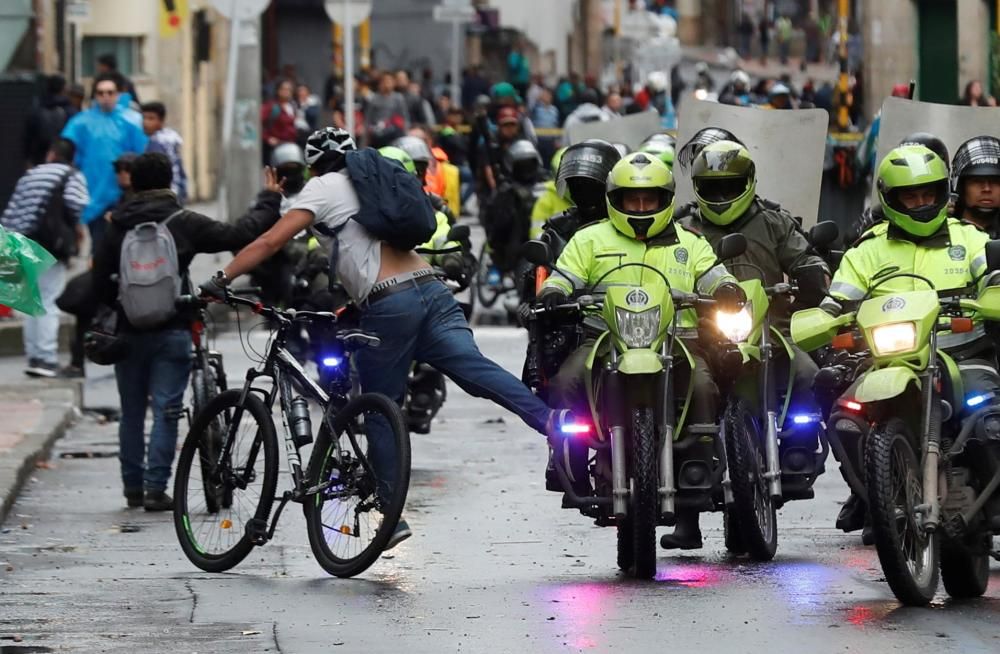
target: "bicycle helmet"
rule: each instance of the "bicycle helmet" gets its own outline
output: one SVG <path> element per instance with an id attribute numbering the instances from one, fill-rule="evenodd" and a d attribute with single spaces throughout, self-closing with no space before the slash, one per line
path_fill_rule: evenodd
<path id="1" fill-rule="evenodd" d="M 723 140 L 705 146 L 694 161 L 691 174 L 697 203 L 702 215 L 711 222 L 719 226 L 729 225 L 745 213 L 750 206 L 756 193 L 755 165 L 746 147 L 734 141 Z"/>
<path id="2" fill-rule="evenodd" d="M 891 224 L 914 236 L 922 238 L 933 234 L 946 222 L 949 196 L 949 182 L 948 169 L 943 160 L 927 147 L 920 145 L 906 145 L 895 148 L 888 153 L 879 165 L 877 184 L 878 194 L 884 213 Z M 934 201 L 929 204 L 909 208 L 901 201 L 901 192 L 919 187 L 931 187 L 935 192 Z"/>
<path id="3" fill-rule="evenodd" d="M 305 160 L 309 167 L 320 174 L 340 169 L 344 166 L 345 152 L 357 150 L 353 137 L 344 129 L 333 127 L 327 127 L 314 131 L 307 140 L 305 150 Z"/>
<path id="4" fill-rule="evenodd" d="M 408 153 L 400 148 L 392 146 L 384 146 L 378 150 L 379 154 L 388 159 L 396 161 L 400 163 L 406 171 L 413 175 L 417 175 L 417 171 L 415 163 Z"/>
<path id="5" fill-rule="evenodd" d="M 278 168 L 285 165 L 297 164 L 305 168 L 306 162 L 302 150 L 296 143 L 283 143 L 274 148 L 271 154 L 271 167 Z"/>
<path id="6" fill-rule="evenodd" d="M 656 157 L 647 153 L 637 152 L 627 156 L 616 164 L 607 178 L 606 191 L 608 216 L 616 229 L 624 235 L 640 240 L 646 240 L 654 237 L 667 228 L 673 217 L 674 210 L 675 182 L 670 169 Z M 639 212 L 627 210 L 625 206 L 626 195 L 633 190 L 656 190 L 657 201 L 651 209 Z"/>

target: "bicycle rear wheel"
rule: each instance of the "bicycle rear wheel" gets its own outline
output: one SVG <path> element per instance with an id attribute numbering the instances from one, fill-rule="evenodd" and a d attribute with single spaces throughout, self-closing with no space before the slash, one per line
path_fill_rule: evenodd
<path id="1" fill-rule="evenodd" d="M 303 505 L 310 544 L 318 562 L 328 573 L 340 577 L 352 577 L 364 571 L 377 560 L 397 525 L 405 503 L 410 475 L 410 440 L 399 406 L 383 395 L 368 393 L 354 397 L 331 420 L 332 430 L 324 423 L 313 449 L 308 469 L 308 488 L 322 487 L 311 497 L 307 498 Z M 395 470 L 375 472 L 369 457 L 368 432 L 377 419 L 393 440 L 398 463 Z"/>
<path id="2" fill-rule="evenodd" d="M 198 567 L 209 572 L 220 572 L 232 568 L 245 558 L 254 545 L 246 526 L 253 520 L 267 520 L 274 499 L 278 470 L 278 449 L 274 423 L 263 401 L 252 393 L 241 403 L 242 391 L 234 389 L 221 394 L 207 404 L 195 420 L 181 450 L 176 473 L 174 519 L 176 535 L 186 556 Z M 221 435 L 231 434 L 220 463 L 210 457 L 212 423 L 221 424 Z M 226 501 L 208 502 L 209 497 L 230 499 Z M 230 432 L 230 426 L 235 422 L 235 429 Z"/>

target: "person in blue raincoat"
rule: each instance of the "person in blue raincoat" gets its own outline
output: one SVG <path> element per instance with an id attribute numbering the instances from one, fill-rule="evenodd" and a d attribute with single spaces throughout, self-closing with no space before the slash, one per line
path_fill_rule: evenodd
<path id="1" fill-rule="evenodd" d="M 64 127 L 61 136 L 73 142 L 76 147 L 75 163 L 85 176 L 90 194 L 90 201 L 82 213 L 81 220 L 88 228 L 91 236 L 91 251 L 95 252 L 107 225 L 103 214 L 118 201 L 121 191 L 117 181 L 113 164 L 123 153 L 130 152 L 140 154 L 145 151 L 148 140 L 141 127 L 131 120 L 119 104 L 120 95 L 119 78 L 111 74 L 102 74 L 95 79 L 95 102 L 91 108 L 76 115 Z"/>

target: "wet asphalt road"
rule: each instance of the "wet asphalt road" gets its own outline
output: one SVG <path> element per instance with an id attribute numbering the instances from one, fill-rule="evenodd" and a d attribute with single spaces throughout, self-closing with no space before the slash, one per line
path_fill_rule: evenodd
<path id="1" fill-rule="evenodd" d="M 114 456 L 116 428 L 85 417 L 58 446 L 49 468 L 39 469 L 0 534 L 0 652 L 80 651 L 149 652 L 611 652 L 655 651 L 776 652 L 1000 651 L 1000 568 L 995 563 L 988 598 L 957 604 L 940 595 L 930 609 L 901 608 L 884 582 L 873 550 L 832 528 L 845 489 L 834 466 L 818 483 L 816 500 L 789 504 L 779 515 L 779 551 L 773 563 L 757 564 L 725 554 L 719 515 L 703 516 L 706 548 L 688 554 L 661 553 L 655 582 L 631 582 L 615 571 L 615 530 L 596 528 L 575 512 L 559 510 L 559 496 L 543 491 L 544 441 L 504 411 L 453 388 L 431 436 L 413 436 L 413 479 L 406 516 L 416 535 L 356 580 L 330 579 L 312 559 L 300 513 L 290 506 L 273 541 L 228 574 L 207 575 L 188 562 L 177 545 L 170 515 L 124 509 L 116 458 L 67 458 L 83 453 Z M 511 328 L 488 327 L 476 330 L 481 349 L 512 370 L 520 370 L 524 340 Z M 87 404 L 113 404 L 116 398 L 109 368 L 96 369 L 87 390 Z M 219 339 L 231 379 L 238 380 L 247 362 L 233 333 Z M 278 490 L 288 485 L 283 473 Z"/>

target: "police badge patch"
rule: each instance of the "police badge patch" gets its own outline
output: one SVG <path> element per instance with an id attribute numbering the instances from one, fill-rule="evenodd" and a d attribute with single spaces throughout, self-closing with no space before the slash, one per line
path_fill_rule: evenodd
<path id="1" fill-rule="evenodd" d="M 649 303 L 650 298 L 646 292 L 640 289 L 634 289 L 626 295 L 625 300 L 628 306 L 636 307 L 643 306 Z"/>
<path id="2" fill-rule="evenodd" d="M 686 248 L 681 247 L 674 250 L 674 256 L 677 262 L 681 264 L 687 264 L 689 256 L 688 252 Z"/>
<path id="3" fill-rule="evenodd" d="M 956 261 L 961 261 L 965 260 L 966 256 L 966 248 L 960 244 L 955 246 L 949 247 L 948 254 L 951 260 Z"/>

